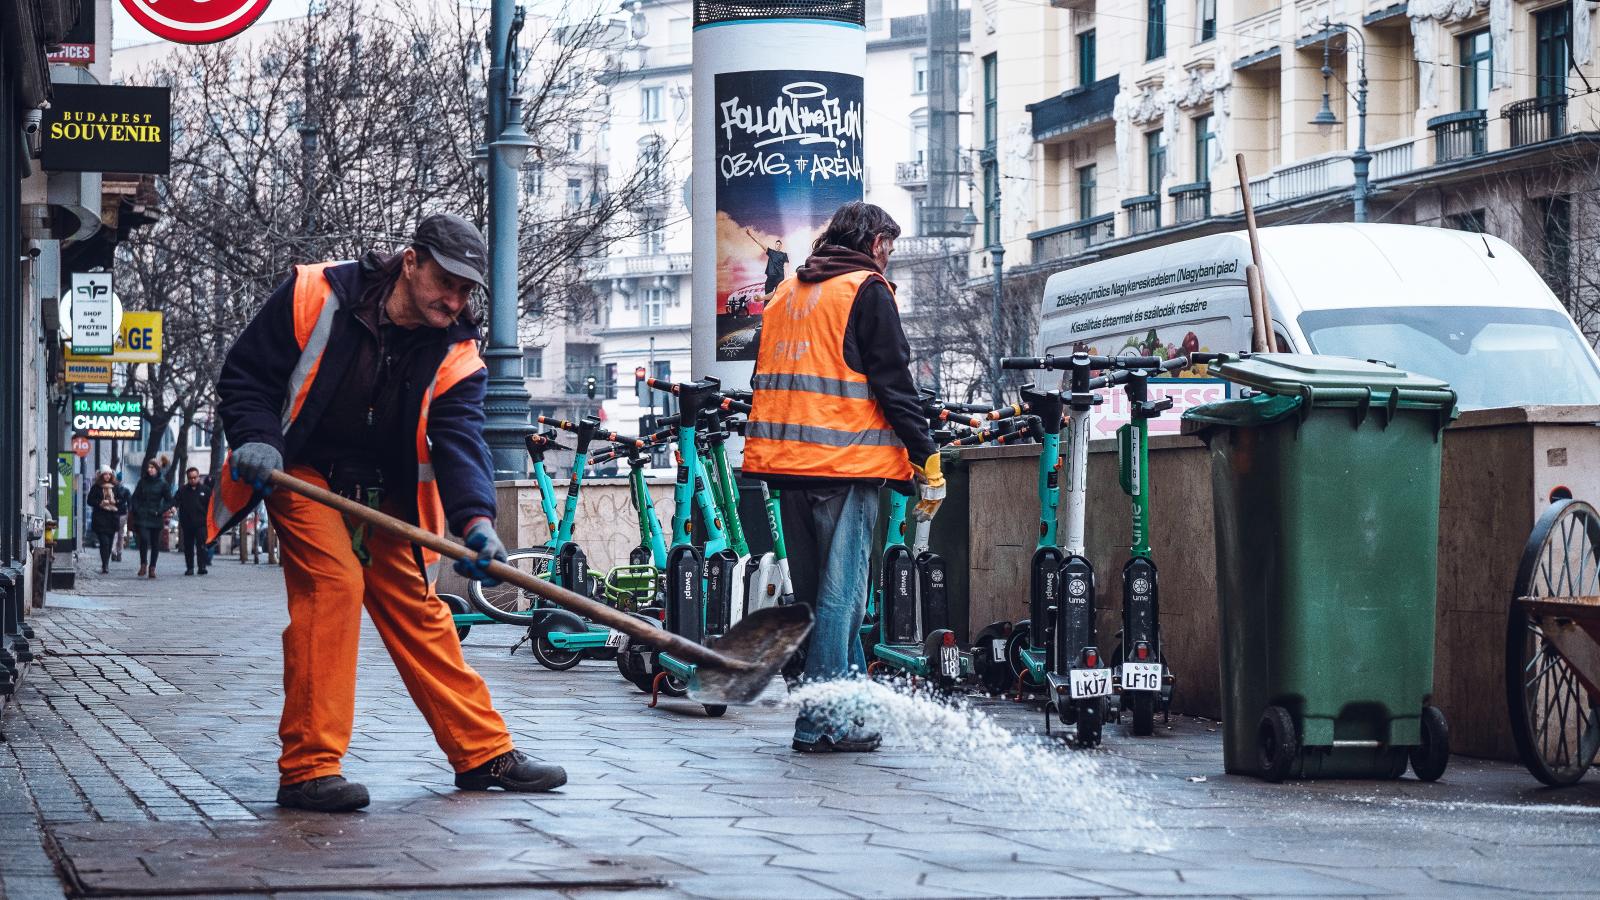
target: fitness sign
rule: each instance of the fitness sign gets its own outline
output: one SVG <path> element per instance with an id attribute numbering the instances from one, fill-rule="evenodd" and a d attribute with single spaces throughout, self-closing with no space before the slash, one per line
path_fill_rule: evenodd
<path id="1" fill-rule="evenodd" d="M 752 361 L 756 359 L 761 315 L 775 287 L 803 260 L 814 240 L 841 204 L 862 199 L 863 79 L 858 75 L 812 70 L 762 70 L 715 74 L 716 334 L 717 361 Z"/>
<path id="2" fill-rule="evenodd" d="M 201 44 L 218 42 L 235 36 L 250 26 L 267 10 L 270 0 L 121 0 L 122 6 L 135 21 L 155 35 L 172 42 L 187 44 Z"/>

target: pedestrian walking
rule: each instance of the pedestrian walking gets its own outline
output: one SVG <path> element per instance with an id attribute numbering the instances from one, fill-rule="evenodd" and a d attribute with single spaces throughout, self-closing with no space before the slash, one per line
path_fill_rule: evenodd
<path id="1" fill-rule="evenodd" d="M 108 574 L 122 520 L 127 511 L 127 502 L 110 466 L 103 466 L 98 472 L 86 498 L 86 504 L 90 510 L 90 529 L 95 534 L 101 562 L 101 572 Z"/>
<path id="2" fill-rule="evenodd" d="M 131 507 L 131 492 L 123 483 L 123 473 L 118 469 L 114 474 L 115 487 L 121 511 L 114 539 L 113 561 L 121 562 L 122 557 L 122 551 L 128 540 L 128 517 Z"/>
<path id="3" fill-rule="evenodd" d="M 178 489 L 175 500 L 178 516 L 179 538 L 186 565 L 185 576 L 193 576 L 197 570 L 200 575 L 207 575 L 209 562 L 206 546 L 206 521 L 209 510 L 211 489 L 202 481 L 198 468 L 191 467 L 187 470 L 185 484 Z"/>
<path id="4" fill-rule="evenodd" d="M 781 515 L 797 600 L 811 604 L 816 618 L 804 656 L 803 675 L 809 681 L 837 679 L 864 672 L 867 663 L 858 632 L 864 616 L 880 485 L 920 496 L 914 513 L 923 520 L 935 514 L 945 490 L 938 455 L 909 370 L 909 347 L 885 271 L 900 229 L 890 216 L 877 206 L 856 201 L 839 208 L 816 241 L 806 262 L 778 286 L 763 315 L 764 329 L 752 382 L 754 392 L 745 448 L 744 473 L 782 489 Z M 797 717 L 792 747 L 798 751 L 872 751 L 880 744 L 880 734 L 862 721 L 827 721 L 821 711 L 803 706 Z"/>
<path id="5" fill-rule="evenodd" d="M 218 382 L 219 412 L 232 453 L 212 497 L 211 534 L 231 527 L 265 495 L 282 556 L 290 621 L 283 635 L 284 687 L 278 804 L 317 811 L 349 811 L 368 805 L 367 789 L 342 777 L 342 762 L 352 730 L 360 613 L 363 603 L 454 771 L 458 789 L 545 792 L 566 782 L 564 769 L 536 763 L 517 750 L 483 680 L 464 660 L 449 610 L 434 592 L 438 555 L 382 532 L 348 525 L 339 513 L 289 491 L 269 492 L 266 477 L 278 469 L 433 531 L 458 533 L 479 556 L 456 566 L 464 575 L 481 578 L 490 561 L 507 557 L 493 526 L 495 503 L 491 458 L 482 434 L 487 373 L 476 348 L 480 335 L 468 309 L 472 290 L 484 286 L 488 251 L 477 229 L 457 215 L 433 215 L 422 221 L 409 247 L 391 256 L 372 252 L 353 262 L 302 265 L 278 288 L 230 350 Z"/>
<path id="6" fill-rule="evenodd" d="M 137 576 L 155 579 L 157 562 L 162 548 L 162 535 L 174 506 L 173 490 L 161 473 L 161 466 L 154 458 L 145 462 L 142 476 L 135 486 L 131 497 L 129 517 L 138 542 L 140 565 Z"/>

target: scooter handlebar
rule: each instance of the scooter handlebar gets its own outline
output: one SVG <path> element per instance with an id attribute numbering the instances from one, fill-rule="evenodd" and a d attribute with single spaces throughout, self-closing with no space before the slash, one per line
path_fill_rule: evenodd
<path id="1" fill-rule="evenodd" d="M 578 424 L 568 421 L 542 415 L 538 415 L 535 420 L 540 424 L 547 425 L 564 431 L 575 432 L 578 430 Z"/>
<path id="2" fill-rule="evenodd" d="M 736 399 L 730 396 L 725 393 L 720 405 L 720 409 L 730 412 L 747 414 L 751 412 L 752 407 L 751 403 Z"/>

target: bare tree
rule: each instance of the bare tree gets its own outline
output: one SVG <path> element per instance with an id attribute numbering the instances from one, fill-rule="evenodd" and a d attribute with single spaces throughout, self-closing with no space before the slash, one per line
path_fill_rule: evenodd
<path id="1" fill-rule="evenodd" d="M 947 399 L 965 402 L 981 402 L 989 399 L 992 373 L 991 349 L 998 344 L 1002 355 L 1023 355 L 1033 352 L 1044 275 L 1024 274 L 1006 276 L 1001 301 L 1001 332 L 997 339 L 993 332 L 992 306 L 993 282 L 987 278 L 971 279 L 967 269 L 967 254 L 960 252 L 931 253 L 894 261 L 894 278 L 905 281 L 914 303 L 903 320 L 912 352 L 913 368 L 925 385 L 936 389 Z M 1000 372 L 1002 385 L 1013 387 L 1019 383 L 1012 372 Z"/>

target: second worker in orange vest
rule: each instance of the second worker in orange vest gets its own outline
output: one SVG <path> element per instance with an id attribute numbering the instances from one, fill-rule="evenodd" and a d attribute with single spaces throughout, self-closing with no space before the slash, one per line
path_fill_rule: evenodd
<path id="1" fill-rule="evenodd" d="M 807 681 L 836 679 L 865 672 L 865 658 L 859 634 L 865 610 L 880 487 L 887 482 L 898 491 L 919 493 L 916 516 L 931 519 L 945 493 L 939 458 L 908 367 L 910 355 L 890 283 L 883 277 L 900 228 L 880 207 L 855 201 L 838 209 L 795 276 L 779 284 L 764 311 L 744 456 L 744 472 L 781 489 L 782 524 L 797 599 L 813 605 L 816 620 L 805 651 L 803 674 Z M 873 751 L 881 739 L 870 725 L 825 709 L 802 707 L 796 721 L 793 749 L 804 752 Z"/>
<path id="2" fill-rule="evenodd" d="M 218 412 L 233 451 L 211 497 L 210 539 L 239 521 L 266 493 L 265 477 L 276 468 L 434 531 L 459 533 L 480 557 L 464 574 L 481 578 L 483 563 L 506 555 L 492 524 L 495 510 L 491 460 L 482 432 L 486 377 L 468 304 L 471 291 L 483 284 L 488 252 L 476 227 L 456 215 L 433 215 L 422 221 L 409 248 L 392 255 L 369 254 L 359 261 L 300 266 L 266 303 L 229 352 L 218 383 Z M 364 605 L 414 701 L 424 715 L 463 789 L 551 790 L 567 780 L 561 767 L 537 764 L 518 752 L 482 678 L 465 663 L 450 613 L 432 589 L 438 556 L 375 530 L 352 528 L 332 509 L 283 490 L 266 499 L 280 541 L 290 620 L 283 635 L 284 687 L 278 804 L 317 811 L 349 811 L 368 805 L 368 791 L 342 777 L 341 762 L 351 740 L 361 612 Z"/>

